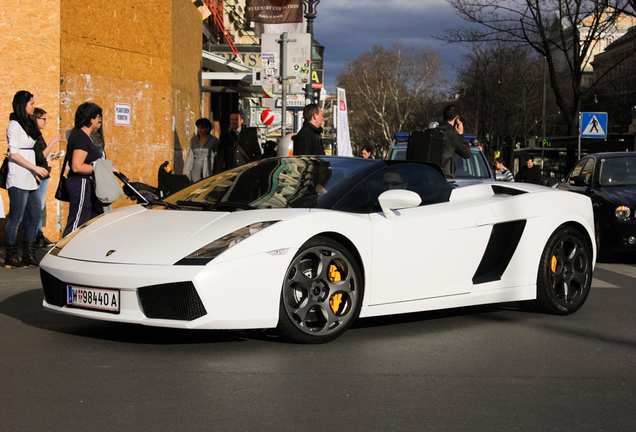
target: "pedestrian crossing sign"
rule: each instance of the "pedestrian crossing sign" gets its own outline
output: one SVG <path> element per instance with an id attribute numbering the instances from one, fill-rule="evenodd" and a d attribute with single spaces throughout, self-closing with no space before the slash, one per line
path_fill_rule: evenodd
<path id="1" fill-rule="evenodd" d="M 589 113 L 583 112 L 581 115 L 581 137 L 586 138 L 606 138 L 607 134 L 607 113 Z"/>

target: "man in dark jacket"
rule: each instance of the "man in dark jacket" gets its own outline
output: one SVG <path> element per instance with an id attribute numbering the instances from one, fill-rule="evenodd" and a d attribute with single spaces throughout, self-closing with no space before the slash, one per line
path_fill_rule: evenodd
<path id="1" fill-rule="evenodd" d="M 464 129 L 463 124 L 459 118 L 459 108 L 455 105 L 447 105 L 443 112 L 443 121 L 438 128 L 444 133 L 444 147 L 442 153 L 442 162 L 441 166 L 446 178 L 454 178 L 456 170 L 456 153 L 465 159 L 469 159 L 471 155 L 471 151 L 470 146 L 463 135 Z"/>
<path id="2" fill-rule="evenodd" d="M 520 169 L 515 177 L 515 181 L 519 182 L 523 182 L 536 184 L 541 185 L 542 183 L 542 177 L 540 168 L 534 164 L 533 156 L 527 155 L 525 159 L 527 164 Z"/>
<path id="3" fill-rule="evenodd" d="M 320 138 L 322 134 L 323 130 L 321 126 L 323 119 L 322 109 L 316 104 L 310 104 L 304 107 L 303 114 L 304 121 L 303 126 L 296 136 L 292 138 L 294 143 L 293 146 L 293 155 L 325 155 L 324 150 Z"/>
<path id="4" fill-rule="evenodd" d="M 230 113 L 230 121 L 231 129 L 226 133 L 221 135 L 220 144 L 220 148 L 214 160 L 214 174 L 252 162 L 261 159 L 261 151 L 256 132 L 253 128 L 242 128 L 244 120 L 242 111 L 238 110 Z"/>

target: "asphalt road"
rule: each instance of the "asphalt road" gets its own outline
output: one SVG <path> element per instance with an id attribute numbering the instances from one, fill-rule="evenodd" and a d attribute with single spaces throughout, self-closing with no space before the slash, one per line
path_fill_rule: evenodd
<path id="1" fill-rule="evenodd" d="M 591 294 L 582 309 L 568 318 L 521 311 L 515 303 L 360 320 L 342 337 L 326 345 L 308 346 L 284 343 L 268 332 L 183 331 L 99 322 L 55 314 L 43 309 L 37 270 L 0 270 L 0 431 L 422 431 L 627 431 L 636 429 L 636 269 L 635 261 L 621 264 L 598 264 Z"/>

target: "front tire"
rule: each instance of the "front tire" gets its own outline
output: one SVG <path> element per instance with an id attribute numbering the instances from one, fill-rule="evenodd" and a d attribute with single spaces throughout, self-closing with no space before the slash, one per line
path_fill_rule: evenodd
<path id="1" fill-rule="evenodd" d="M 570 227 L 562 227 L 553 234 L 548 241 L 543 251 L 539 267 L 537 281 L 537 297 L 536 304 L 542 312 L 565 315 L 575 312 L 582 307 L 590 291 L 592 279 L 592 250 L 588 243 L 578 230 Z"/>
<path id="2" fill-rule="evenodd" d="M 294 342 L 311 344 L 328 342 L 342 335 L 359 315 L 363 291 L 361 274 L 356 261 L 348 250 L 338 242 L 329 238 L 318 236 L 305 243 L 293 259 L 286 273 L 282 288 L 278 329 L 282 336 Z"/>

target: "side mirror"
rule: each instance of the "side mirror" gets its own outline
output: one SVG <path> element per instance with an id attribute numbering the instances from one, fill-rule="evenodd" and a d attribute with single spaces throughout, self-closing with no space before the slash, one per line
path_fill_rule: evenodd
<path id="1" fill-rule="evenodd" d="M 383 192 L 378 199 L 381 207 L 387 219 L 392 220 L 396 218 L 396 214 L 394 210 L 417 207 L 421 204 L 421 197 L 416 193 L 408 190 L 400 189 L 394 189 Z"/>
<path id="2" fill-rule="evenodd" d="M 580 176 L 574 176 L 570 178 L 569 183 L 570 185 L 580 187 L 584 187 L 588 186 L 586 180 L 584 176 L 578 175 Z"/>

